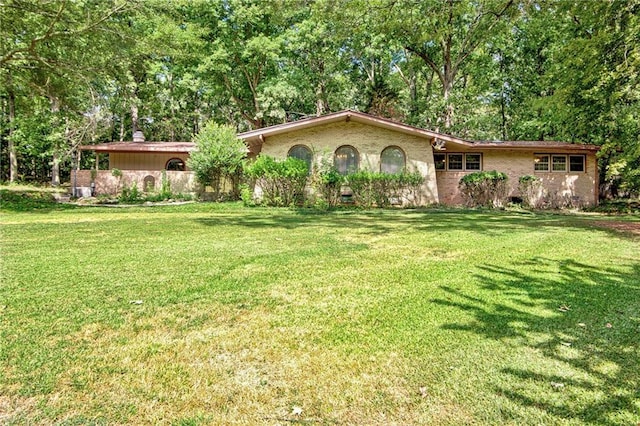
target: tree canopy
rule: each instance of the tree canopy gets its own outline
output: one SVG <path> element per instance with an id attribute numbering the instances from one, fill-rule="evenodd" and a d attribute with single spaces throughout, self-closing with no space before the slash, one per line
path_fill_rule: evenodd
<path id="1" fill-rule="evenodd" d="M 558 140 L 601 145 L 601 179 L 614 193 L 637 194 L 640 188 L 640 3 L 636 0 L 583 1 L 575 0 L 349 0 L 275 0 L 271 1 L 207 0 L 166 2 L 162 0 L 109 0 L 93 2 L 4 0 L 0 9 L 0 180 L 49 180 L 55 184 L 69 175 L 77 144 L 130 140 L 134 131 L 143 130 L 148 141 L 190 141 L 209 120 L 243 131 L 309 116 L 351 108 L 471 139 L 494 140 Z"/>

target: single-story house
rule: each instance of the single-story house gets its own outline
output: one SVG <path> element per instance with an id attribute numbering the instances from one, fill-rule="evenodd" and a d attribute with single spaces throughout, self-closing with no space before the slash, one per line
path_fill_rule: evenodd
<path id="1" fill-rule="evenodd" d="M 573 204 L 594 205 L 598 200 L 598 174 L 596 154 L 599 149 L 596 145 L 546 141 L 471 141 L 411 126 L 395 121 L 348 110 L 245 132 L 238 135 L 247 145 L 248 158 L 261 154 L 283 159 L 290 155 L 315 164 L 330 160 L 340 172 L 363 169 L 390 173 L 406 170 L 418 172 L 425 178 L 416 203 L 420 205 L 436 204 L 457 205 L 463 202 L 458 186 L 461 177 L 471 172 L 494 170 L 506 173 L 509 178 L 509 196 L 518 197 L 518 181 L 521 176 L 530 175 L 538 177 L 547 195 L 573 200 Z M 83 195 L 92 184 L 96 194 L 114 192 L 116 185 L 137 182 L 141 190 L 160 187 L 163 170 L 171 183 L 173 190 L 183 192 L 196 190 L 195 174 L 187 169 L 186 160 L 196 146 L 191 142 L 145 142 L 140 136 L 133 141 L 81 146 L 82 151 L 93 151 L 98 155 L 109 154 L 109 170 L 77 170 L 75 186 Z M 120 183 L 110 170 L 120 168 L 123 176 Z"/>

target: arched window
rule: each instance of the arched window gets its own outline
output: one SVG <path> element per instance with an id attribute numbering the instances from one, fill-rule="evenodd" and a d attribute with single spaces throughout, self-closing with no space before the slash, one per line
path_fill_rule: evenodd
<path id="1" fill-rule="evenodd" d="M 347 174 L 358 170 L 359 162 L 359 156 L 357 150 L 351 146 L 346 145 L 338 148 L 335 152 L 334 161 L 334 165 L 338 172 L 342 174 Z"/>
<path id="2" fill-rule="evenodd" d="M 380 169 L 382 173 L 396 174 L 404 171 L 406 163 L 405 153 L 399 147 L 393 146 L 389 146 L 382 151 L 381 156 Z"/>
<path id="3" fill-rule="evenodd" d="M 182 159 L 178 158 L 171 158 L 166 164 L 165 169 L 168 171 L 185 171 L 185 163 Z"/>
<path id="4" fill-rule="evenodd" d="M 313 155 L 312 151 L 307 146 L 303 145 L 294 145 L 289 151 L 287 156 L 299 159 L 305 161 L 308 167 L 310 173 L 312 168 Z"/>

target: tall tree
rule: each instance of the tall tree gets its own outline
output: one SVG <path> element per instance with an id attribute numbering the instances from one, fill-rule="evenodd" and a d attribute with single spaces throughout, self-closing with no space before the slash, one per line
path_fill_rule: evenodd
<path id="1" fill-rule="evenodd" d="M 10 180 L 17 179 L 18 158 L 16 141 L 7 139 L 15 136 L 17 118 L 21 117 L 22 111 L 16 108 L 20 98 L 31 99 L 34 95 L 47 97 L 51 102 L 50 114 L 56 116 L 60 114 L 67 99 L 72 98 L 67 94 L 74 91 L 78 85 L 72 76 L 76 76 L 94 60 L 103 57 L 98 54 L 99 38 L 104 35 L 111 37 L 114 18 L 131 6 L 129 2 L 112 0 L 110 1 L 83 3 L 54 0 L 46 2 L 36 2 L 17 0 L 7 0 L 0 10 L 0 79 L 3 83 L 2 96 L 8 99 L 9 132 L 3 133 L 3 145 L 6 137 L 10 160 Z M 60 180 L 54 174 L 52 182 L 56 183 Z M 58 159 L 54 159 L 53 163 L 57 164 Z"/>
<path id="2" fill-rule="evenodd" d="M 462 70 L 477 49 L 493 37 L 494 33 L 499 30 L 501 25 L 516 15 L 515 0 L 483 0 L 479 1 L 459 0 L 408 2 L 400 2 L 388 0 L 381 0 L 374 2 L 366 2 L 372 20 L 371 27 L 376 31 L 388 34 L 408 51 L 420 58 L 426 67 L 432 71 L 439 82 L 443 104 L 441 125 L 448 130 L 453 126 L 455 109 L 452 97 L 456 84 L 460 84 L 459 78 Z"/>

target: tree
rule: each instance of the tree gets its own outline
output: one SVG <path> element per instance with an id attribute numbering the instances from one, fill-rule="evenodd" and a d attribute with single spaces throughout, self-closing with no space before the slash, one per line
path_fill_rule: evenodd
<path id="1" fill-rule="evenodd" d="M 204 186 L 211 186 L 214 190 L 215 197 L 219 199 L 225 180 L 232 184 L 232 194 L 237 196 L 238 190 L 239 178 L 242 172 L 243 163 L 247 150 L 244 142 L 237 137 L 235 128 L 227 125 L 220 125 L 210 120 L 193 139 L 196 144 L 196 151 L 192 152 L 187 162 L 188 167 L 194 171 L 198 182 Z"/>
<path id="2" fill-rule="evenodd" d="M 386 34 L 422 61 L 425 66 L 432 71 L 440 85 L 443 107 L 440 123 L 447 129 L 451 129 L 454 124 L 455 105 L 452 101 L 452 96 L 457 84 L 461 83 L 459 78 L 464 66 L 471 60 L 473 53 L 500 30 L 500 25 L 515 15 L 514 0 L 484 0 L 480 1 L 462 0 L 435 0 L 416 2 L 399 2 L 388 0 L 381 0 L 376 2 L 366 2 L 365 7 L 369 9 L 371 18 L 369 26 L 379 33 Z"/>
<path id="3" fill-rule="evenodd" d="M 116 0 L 84 3 L 55 0 L 44 2 L 33 2 L 18 0 L 9 0 L 0 7 L 0 79 L 3 89 L 0 94 L 7 99 L 6 106 L 8 113 L 6 139 L 10 161 L 10 181 L 17 178 L 19 147 L 12 138 L 17 130 L 16 124 L 23 113 L 17 106 L 22 105 L 21 98 L 32 99 L 34 95 L 47 98 L 51 104 L 47 114 L 56 117 L 53 121 L 56 133 L 66 120 L 62 117 L 69 99 L 73 97 L 77 86 L 72 77 L 91 64 L 95 64 L 95 59 L 104 57 L 104 52 L 98 40 L 103 35 L 111 35 L 115 17 L 131 6 L 131 2 Z M 52 182 L 58 183 L 56 170 L 60 161 L 59 152 L 65 150 L 52 138 L 53 167 Z"/>

